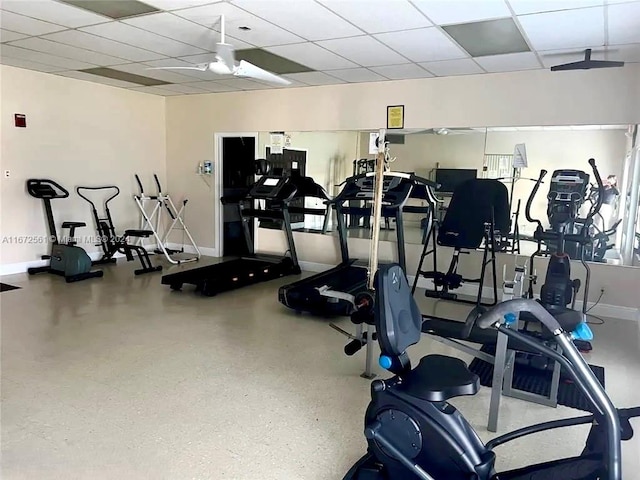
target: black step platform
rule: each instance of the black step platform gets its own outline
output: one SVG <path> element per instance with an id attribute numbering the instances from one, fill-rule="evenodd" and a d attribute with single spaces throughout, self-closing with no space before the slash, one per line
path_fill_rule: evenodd
<path id="1" fill-rule="evenodd" d="M 551 387 L 552 372 L 538 369 L 517 363 L 514 370 L 513 385 L 515 389 L 548 397 Z M 593 407 L 577 386 L 562 374 L 558 392 L 558 404 L 592 413 Z M 485 361 L 476 358 L 470 363 L 469 370 L 479 376 L 481 385 L 488 387 L 492 387 L 493 371 L 493 366 Z M 589 365 L 603 387 L 605 386 L 605 368 L 594 365 Z M 491 345 L 485 345 L 480 350 L 491 355 L 495 355 L 495 347 Z"/>

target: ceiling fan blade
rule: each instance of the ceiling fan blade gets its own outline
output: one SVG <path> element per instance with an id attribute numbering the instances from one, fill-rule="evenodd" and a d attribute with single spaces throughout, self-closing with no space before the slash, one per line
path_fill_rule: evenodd
<path id="1" fill-rule="evenodd" d="M 221 43 L 216 43 L 216 59 L 220 62 L 227 66 L 230 71 L 234 69 L 235 65 L 235 61 L 234 48 L 231 44 Z"/>
<path id="2" fill-rule="evenodd" d="M 149 67 L 145 69 L 147 70 L 195 70 L 205 72 L 208 68 L 209 64 L 199 64 L 201 65 L 190 66 L 186 66 L 164 67 Z"/>
<path id="3" fill-rule="evenodd" d="M 291 85 L 290 81 L 286 79 L 261 68 L 254 65 L 246 61 L 241 60 L 238 66 L 234 71 L 234 75 L 239 76 L 252 78 L 276 84 L 285 85 Z"/>
<path id="4" fill-rule="evenodd" d="M 562 71 L 581 70 L 585 70 L 595 68 L 605 68 L 620 67 L 624 66 L 624 62 L 610 61 L 591 60 L 587 61 L 583 59 L 582 61 L 574 62 L 560 65 L 552 66 L 550 71 Z"/>

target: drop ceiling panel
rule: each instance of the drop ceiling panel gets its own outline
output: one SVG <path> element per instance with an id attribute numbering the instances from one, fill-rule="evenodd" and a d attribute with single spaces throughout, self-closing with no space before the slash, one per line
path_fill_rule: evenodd
<path id="1" fill-rule="evenodd" d="M 437 76 L 452 76 L 484 73 L 484 70 L 478 66 L 478 64 L 471 59 L 458 59 L 456 60 L 452 60 L 421 63 L 420 65 Z"/>
<path id="2" fill-rule="evenodd" d="M 208 51 L 215 51 L 216 44 L 220 39 L 219 33 L 211 29 L 166 12 L 155 14 L 147 15 L 125 20 L 123 22 L 142 29 L 177 40 L 181 42 L 201 48 Z"/>
<path id="3" fill-rule="evenodd" d="M 433 22 L 438 25 L 463 23 L 496 18 L 508 17 L 512 14 L 504 0 L 456 0 L 453 2 L 450 0 L 414 0 L 413 3 L 419 9 Z"/>
<path id="4" fill-rule="evenodd" d="M 221 0 L 145 0 L 144 3 L 163 10 L 172 10 L 204 5 L 208 4 L 213 3 Z"/>
<path id="5" fill-rule="evenodd" d="M 565 10 L 598 6 L 603 6 L 605 0 L 508 0 L 508 1 L 516 15 L 522 15 L 526 14 Z"/>
<path id="6" fill-rule="evenodd" d="M 80 45 L 84 48 L 130 61 L 134 62 L 152 60 L 166 58 L 164 55 L 135 47 L 80 31 L 74 30 L 69 30 L 44 36 L 43 38 L 73 46 Z"/>
<path id="7" fill-rule="evenodd" d="M 0 15 L 0 27 L 9 30 L 31 36 L 41 35 L 58 31 L 64 30 L 65 27 L 46 22 L 10 12 L 6 11 L 2 11 Z"/>
<path id="8" fill-rule="evenodd" d="M 102 84 L 107 85 L 124 88 L 139 87 L 139 85 L 134 83 L 124 81 L 90 74 L 85 72 L 77 71 L 68 71 L 64 72 L 59 72 L 56 74 L 63 76 Z"/>
<path id="9" fill-rule="evenodd" d="M 133 88 L 128 89 L 130 90 L 150 94 L 158 95 L 163 96 L 168 96 L 181 95 L 181 93 L 169 90 L 163 89 L 159 87 L 137 87 Z"/>
<path id="10" fill-rule="evenodd" d="M 369 68 L 373 71 L 389 79 L 396 80 L 408 79 L 425 78 L 432 77 L 433 75 L 418 65 L 414 64 L 405 64 L 401 65 L 391 65 Z"/>
<path id="11" fill-rule="evenodd" d="M 221 80 L 217 82 L 223 85 L 240 90 L 248 90 L 269 89 L 270 85 L 267 85 L 253 80 L 242 78 L 233 78 L 235 79 Z"/>
<path id="12" fill-rule="evenodd" d="M 49 73 L 66 70 L 64 67 L 57 67 L 27 60 L 23 59 L 9 57 L 0 55 L 0 64 L 6 65 L 32 70 L 44 72 Z"/>
<path id="13" fill-rule="evenodd" d="M 125 59 L 114 57 L 56 42 L 40 38 L 29 38 L 10 43 L 11 45 L 50 54 L 94 64 L 107 66 L 128 63 Z"/>
<path id="14" fill-rule="evenodd" d="M 81 28 L 82 31 L 118 41 L 155 52 L 169 56 L 181 56 L 193 54 L 204 53 L 205 51 L 199 48 L 182 43 L 135 27 L 118 22 L 111 22 L 111 23 Z"/>
<path id="15" fill-rule="evenodd" d="M 42 53 L 26 49 L 15 47 L 7 44 L 3 44 L 0 48 L 0 56 L 4 57 L 4 56 L 26 60 L 27 60 L 57 67 L 62 67 L 66 70 L 79 70 L 93 67 L 96 65 L 79 61 Z"/>
<path id="16" fill-rule="evenodd" d="M 415 62 L 437 61 L 469 57 L 466 53 L 443 33 L 437 28 L 433 27 L 431 28 L 419 29 L 400 32 L 377 34 L 375 37 L 399 53 Z"/>
<path id="17" fill-rule="evenodd" d="M 185 94 L 199 94 L 208 93 L 207 91 L 197 87 L 192 84 L 172 84 L 168 85 L 164 85 L 160 88 L 167 90 Z"/>
<path id="18" fill-rule="evenodd" d="M 5 43 L 3 42 L 8 42 L 28 37 L 25 35 L 14 32 L 8 30 L 0 29 L 0 42 Z"/>
<path id="19" fill-rule="evenodd" d="M 323 48 L 313 43 L 308 42 L 306 43 L 294 44 L 281 46 L 267 47 L 266 50 L 273 53 L 290 59 L 308 67 L 318 70 L 331 70 L 344 68 L 357 67 L 357 64 Z"/>
<path id="20" fill-rule="evenodd" d="M 610 44 L 621 44 L 640 43 L 640 2 L 611 5 L 608 8 L 608 38 Z"/>
<path id="21" fill-rule="evenodd" d="M 503 72 L 524 70 L 542 68 L 536 56 L 533 52 L 525 52 L 523 53 L 517 53 L 502 55 L 488 56 L 476 58 L 475 61 L 484 69 L 488 72 Z"/>
<path id="22" fill-rule="evenodd" d="M 443 28 L 450 37 L 473 57 L 504 54 L 530 51 L 529 47 L 522 35 L 518 27 L 512 18 L 502 18 L 500 19 L 487 20 L 463 24 L 444 26 Z"/>
<path id="23" fill-rule="evenodd" d="M 259 0 L 233 0 L 233 4 L 255 15 L 309 40 L 319 40 L 360 35 L 362 31 L 326 8 L 312 0 L 271 0 L 267 1 Z"/>
<path id="24" fill-rule="evenodd" d="M 204 90 L 211 93 L 220 92 L 224 92 L 235 91 L 239 89 L 234 88 L 211 81 L 202 81 L 200 82 L 196 82 L 184 84 L 181 84 L 187 86 L 192 86 L 199 89 Z"/>
<path id="25" fill-rule="evenodd" d="M 68 27 L 73 28 L 107 22 L 111 20 L 110 18 L 100 15 L 69 5 L 51 0 L 2 0 L 2 9 L 37 19 Z"/>
<path id="26" fill-rule="evenodd" d="M 301 42 L 303 39 L 277 26 L 255 16 L 237 7 L 226 2 L 219 2 L 214 4 L 174 11 L 177 15 L 205 26 L 219 30 L 219 16 L 225 15 L 226 33 L 235 39 L 241 40 L 252 46 L 267 46 Z M 239 30 L 239 27 L 250 27 L 248 31 Z M 246 48 L 241 46 L 236 45 L 236 48 Z M 228 43 L 234 43 L 230 39 Z"/>
<path id="27" fill-rule="evenodd" d="M 135 63 L 137 64 L 129 64 L 114 66 L 113 69 L 151 78 L 160 80 L 171 83 L 180 83 L 193 82 L 194 77 L 191 77 L 174 71 L 162 70 L 150 70 L 148 65 Z"/>
<path id="28" fill-rule="evenodd" d="M 304 73 L 289 74 L 283 76 L 289 79 L 301 82 L 307 85 L 312 85 L 316 86 L 323 85 L 327 85 L 344 83 L 344 81 L 335 77 L 323 72 L 302 72 Z"/>
<path id="29" fill-rule="evenodd" d="M 364 31 L 368 33 L 378 33 L 428 27 L 434 25 L 407 0 L 394 0 L 391 7 L 388 0 L 371 0 L 363 1 L 327 0 L 318 0 L 322 4 Z"/>
<path id="30" fill-rule="evenodd" d="M 331 71 L 331 75 L 350 83 L 366 82 L 381 81 L 387 80 L 385 77 L 365 68 L 357 68 L 353 69 L 344 69 Z"/>
<path id="31" fill-rule="evenodd" d="M 604 7 L 594 7 L 590 8 L 519 16 L 518 19 L 532 46 L 538 50 L 548 50 L 586 47 L 590 45 L 604 45 Z"/>
<path id="32" fill-rule="evenodd" d="M 371 36 L 361 36 L 355 37 L 322 41 L 315 43 L 357 64 L 364 66 L 377 66 L 407 63 L 407 59 L 394 51 Z"/>

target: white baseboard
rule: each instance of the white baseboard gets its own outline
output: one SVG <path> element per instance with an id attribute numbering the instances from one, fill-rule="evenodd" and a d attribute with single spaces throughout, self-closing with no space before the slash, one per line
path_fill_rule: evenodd
<path id="1" fill-rule="evenodd" d="M 0 276 L 17 274 L 22 273 L 26 273 L 29 268 L 46 266 L 48 264 L 48 260 L 38 260 L 34 261 L 22 262 L 3 265 L 0 265 Z M 92 261 L 100 259 L 103 255 L 101 251 L 97 251 L 93 252 L 87 252 Z M 124 255 L 120 253 L 116 253 L 112 258 L 124 258 Z"/>
<path id="2" fill-rule="evenodd" d="M 166 247 L 177 250 L 184 248 L 184 253 L 196 254 L 196 250 L 193 246 L 189 245 L 184 245 L 176 243 L 168 243 Z M 214 257 L 218 257 L 218 251 L 216 248 L 206 247 L 202 247 L 198 246 L 198 251 L 199 249 L 201 255 Z"/>

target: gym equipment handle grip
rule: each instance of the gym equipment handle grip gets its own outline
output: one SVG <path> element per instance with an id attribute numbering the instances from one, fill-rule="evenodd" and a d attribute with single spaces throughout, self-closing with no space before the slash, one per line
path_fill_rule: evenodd
<path id="1" fill-rule="evenodd" d="M 525 216 L 527 220 L 532 223 L 537 223 L 541 228 L 542 226 L 540 220 L 534 219 L 531 216 L 531 207 L 536 194 L 543 180 L 547 173 L 547 170 L 542 169 L 540 174 L 532 191 L 527 201 L 525 209 Z"/>
<path id="2" fill-rule="evenodd" d="M 350 342 L 344 347 L 344 352 L 347 356 L 351 356 L 358 352 L 363 347 L 363 343 L 359 340 L 354 340 Z"/>
<path id="3" fill-rule="evenodd" d="M 497 323 L 503 321 L 505 315 L 517 312 L 528 312 L 534 315 L 539 321 L 545 325 L 550 332 L 562 329 L 557 320 L 540 304 L 536 300 L 530 299 L 512 299 L 499 304 L 481 316 L 476 322 L 479 327 L 483 329 L 489 328 L 493 326 Z"/>
<path id="4" fill-rule="evenodd" d="M 589 212 L 586 219 L 592 219 L 600 210 L 603 203 L 604 197 L 604 193 L 605 189 L 594 158 L 587 160 L 593 171 L 598 187 L 598 199 L 596 205 Z"/>
<path id="5" fill-rule="evenodd" d="M 36 198 L 45 198 L 39 194 L 37 187 L 43 185 L 47 185 L 56 189 L 63 194 L 57 194 L 53 197 L 47 197 L 50 198 L 65 198 L 69 197 L 69 193 L 66 189 L 56 182 L 50 179 L 28 179 L 26 184 L 28 192 L 30 195 Z"/>

